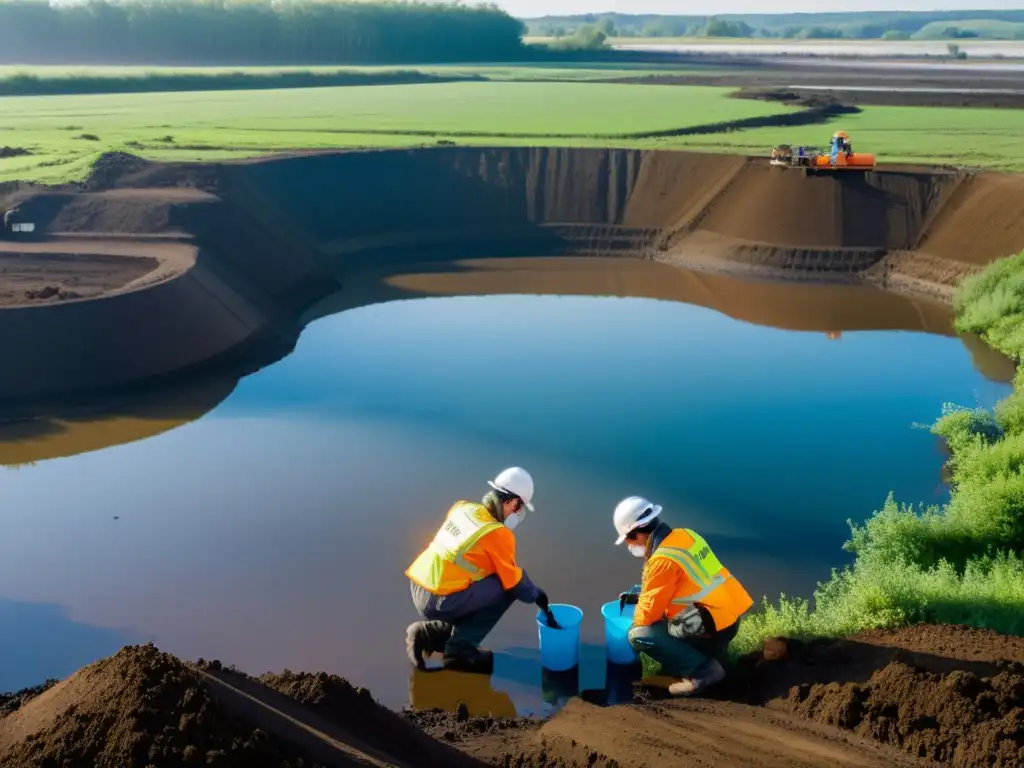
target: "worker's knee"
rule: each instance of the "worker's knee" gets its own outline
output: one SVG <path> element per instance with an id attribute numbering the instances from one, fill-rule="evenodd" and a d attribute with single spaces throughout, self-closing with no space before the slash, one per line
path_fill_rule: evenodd
<path id="1" fill-rule="evenodd" d="M 628 642 L 635 651 L 640 651 L 649 648 L 653 643 L 653 634 L 651 628 L 646 626 L 635 626 L 630 628 L 627 634 Z"/>

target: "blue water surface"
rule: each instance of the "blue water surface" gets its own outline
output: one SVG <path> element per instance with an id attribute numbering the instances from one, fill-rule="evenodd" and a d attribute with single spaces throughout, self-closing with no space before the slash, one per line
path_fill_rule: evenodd
<path id="1" fill-rule="evenodd" d="M 0 472 L 5 524 L 0 541 L 0 613 L 9 647 L 0 656 L 0 691 L 67 673 L 128 643 L 149 641 L 186 658 L 219 658 L 253 673 L 279 669 L 329 670 L 367 687 L 386 705 L 427 705 L 462 698 L 502 713 L 543 711 L 565 697 L 540 677 L 533 607 L 517 604 L 487 642 L 499 655 L 494 677 L 416 678 L 404 659 L 404 628 L 415 618 L 403 570 L 430 538 L 453 501 L 482 496 L 488 478 L 508 465 L 526 466 L 536 478 L 536 510 L 517 531 L 521 563 L 554 600 L 584 607 L 584 684 L 603 684 L 601 604 L 638 581 L 640 562 L 613 545 L 612 510 L 621 497 L 640 493 L 665 506 L 665 520 L 699 530 L 753 595 L 807 594 L 846 558 L 847 519 L 864 520 L 892 491 L 902 501 L 940 503 L 947 497 L 940 476 L 942 456 L 933 436 L 912 424 L 934 421 L 945 401 L 990 405 L 1009 388 L 980 376 L 960 338 L 909 332 L 797 333 L 741 322 L 704 307 L 643 299 L 541 296 L 489 296 L 400 301 L 357 309 L 319 320 L 305 330 L 293 355 L 241 381 L 231 396 L 205 417 L 149 439 Z"/>

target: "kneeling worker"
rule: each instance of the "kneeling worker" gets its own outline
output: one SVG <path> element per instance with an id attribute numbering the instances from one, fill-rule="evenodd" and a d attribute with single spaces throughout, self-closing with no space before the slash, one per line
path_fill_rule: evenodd
<path id="1" fill-rule="evenodd" d="M 516 564 L 514 528 L 533 507 L 531 503 L 534 491 L 533 479 L 523 468 L 514 467 L 504 471 L 488 483 L 492 488 L 479 503 L 459 501 L 449 511 L 444 523 L 429 546 L 406 570 L 415 607 L 426 620 L 411 624 L 407 630 L 407 651 L 411 662 L 422 669 L 424 655 L 443 651 L 443 667 L 462 671 L 488 671 L 492 662 L 492 653 L 479 649 L 479 644 L 516 600 L 535 604 L 543 610 L 548 608 L 548 596 L 531 582 L 526 572 Z"/>
<path id="2" fill-rule="evenodd" d="M 668 688 L 673 696 L 687 696 L 700 692 L 724 679 L 725 670 L 722 664 L 728 645 L 737 634 L 740 616 L 754 604 L 742 585 L 718 560 L 704 539 L 690 529 L 673 529 L 659 518 L 663 508 L 641 497 L 628 497 L 614 511 L 614 525 L 619 535 L 616 546 L 626 542 L 631 555 L 645 558 L 640 594 L 623 592 L 620 601 L 636 605 L 633 625 L 627 634 L 630 644 L 641 656 L 645 678 L 652 675 L 651 662 L 660 667 L 660 674 L 676 679 Z"/>

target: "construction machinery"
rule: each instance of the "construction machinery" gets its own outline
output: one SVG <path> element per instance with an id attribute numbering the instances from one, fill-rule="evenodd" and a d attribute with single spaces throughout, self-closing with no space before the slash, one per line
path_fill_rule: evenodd
<path id="1" fill-rule="evenodd" d="M 31 233 L 35 231 L 35 224 L 30 222 L 23 221 L 17 208 L 13 208 L 4 212 L 0 226 L 0 237 L 11 237 L 15 235 Z"/>
<path id="2" fill-rule="evenodd" d="M 772 151 L 770 161 L 771 166 L 793 168 L 801 168 L 810 173 L 841 171 L 856 171 L 865 172 L 874 170 L 876 163 L 874 154 L 853 152 L 849 136 L 845 131 L 837 131 L 832 138 L 829 152 L 823 152 L 813 148 L 800 146 L 795 149 L 790 145 L 778 145 Z"/>

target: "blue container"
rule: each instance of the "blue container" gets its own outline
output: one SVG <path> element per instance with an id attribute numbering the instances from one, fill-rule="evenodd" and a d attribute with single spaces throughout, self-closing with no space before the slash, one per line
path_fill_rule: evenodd
<path id="1" fill-rule="evenodd" d="M 619 600 L 615 600 L 604 604 L 601 609 L 601 613 L 604 619 L 606 653 L 608 662 L 619 665 L 630 665 L 638 661 L 638 656 L 629 643 L 627 633 L 631 626 L 636 606 L 630 605 L 625 605 L 620 616 Z"/>
<path id="2" fill-rule="evenodd" d="M 583 611 L 577 607 L 566 604 L 551 604 L 549 607 L 559 625 L 560 629 L 554 629 L 548 626 L 545 612 L 538 610 L 537 619 L 540 651 L 542 667 L 555 672 L 567 671 L 577 666 L 579 662 L 580 627 L 583 617 Z"/>

